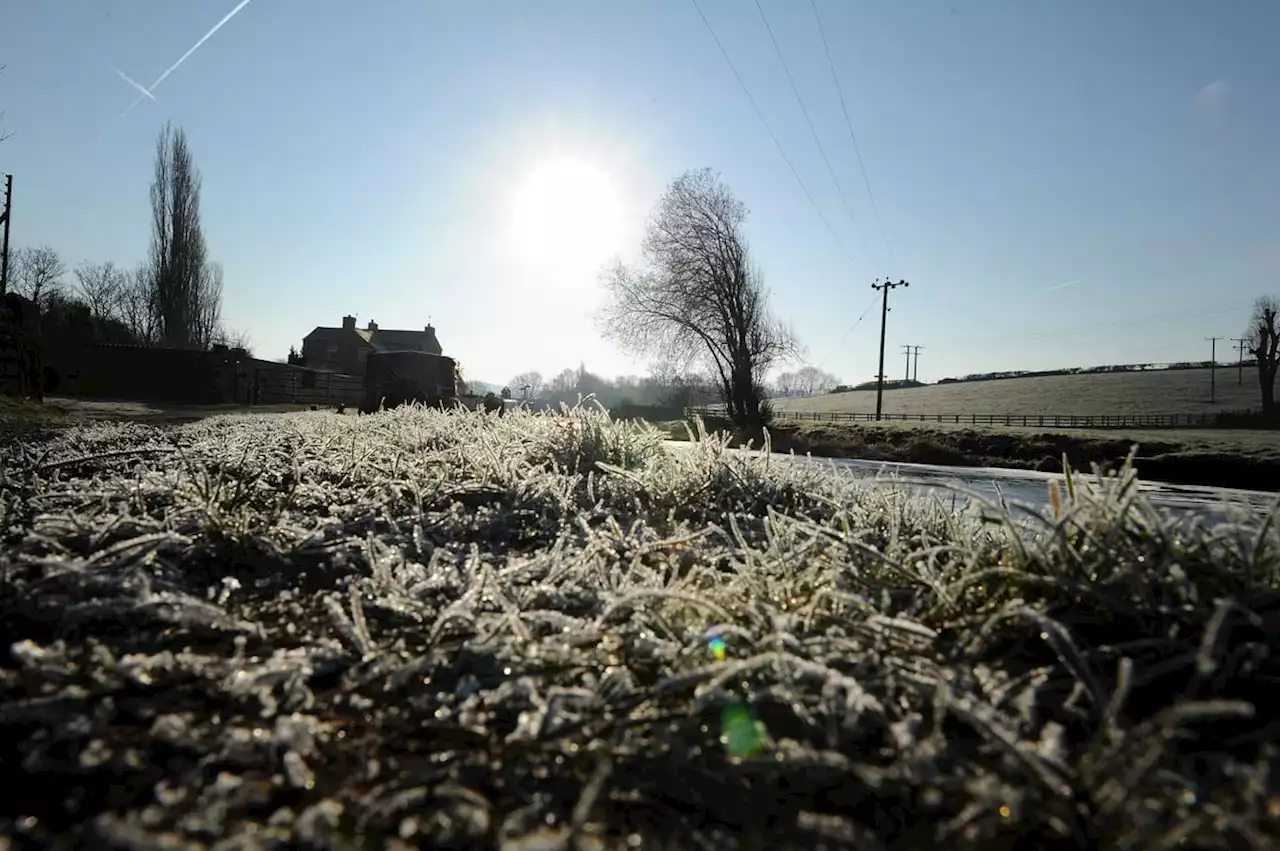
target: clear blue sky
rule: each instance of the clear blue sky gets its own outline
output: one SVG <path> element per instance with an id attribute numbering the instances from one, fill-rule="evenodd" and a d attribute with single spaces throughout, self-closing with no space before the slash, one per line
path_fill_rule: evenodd
<path id="1" fill-rule="evenodd" d="M 148 87 L 236 4 L 233 0 L 12 0 L 0 12 L 0 107 L 14 136 L 0 146 L 0 169 L 16 173 L 14 245 L 52 244 L 73 264 L 83 258 L 134 264 L 148 249 L 148 187 L 157 132 L 166 119 L 185 128 L 204 179 L 203 212 L 209 248 L 226 269 L 225 316 L 265 358 L 280 357 L 316 325 L 337 325 L 345 312 L 390 328 L 436 325 L 441 341 L 474 378 L 499 382 L 528 367 L 549 374 L 580 362 L 604 374 L 643 371 L 598 338 L 590 319 L 598 297 L 594 265 L 611 250 L 634 258 L 645 217 L 668 181 L 684 169 L 713 166 L 752 210 L 747 233 L 780 315 L 792 323 L 815 363 L 851 382 L 875 375 L 877 312 L 846 334 L 871 301 L 875 277 L 907 278 L 913 286 L 893 293 L 887 373 L 900 374 L 902 344 L 920 344 L 922 380 L 983 370 L 1208 357 L 1207 335 L 1237 335 L 1257 294 L 1279 291 L 1280 151 L 1280 4 L 1272 0 L 1126 0 L 818 1 L 880 217 L 872 212 L 808 0 L 761 0 L 854 215 L 855 228 L 827 172 L 752 0 L 699 1 L 839 243 L 801 190 L 689 0 L 450 2 L 419 0 L 253 0 L 121 120 L 136 93 L 115 70 Z M 558 191 L 535 188 L 548 167 Z M 594 205 L 589 215 L 574 215 L 573 199 Z"/>

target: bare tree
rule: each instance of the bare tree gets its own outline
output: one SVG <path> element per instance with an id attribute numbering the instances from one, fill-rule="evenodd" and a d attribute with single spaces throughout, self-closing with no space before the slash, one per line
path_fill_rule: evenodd
<path id="1" fill-rule="evenodd" d="M 117 267 L 110 261 L 99 263 L 84 261 L 75 270 L 77 293 L 88 307 L 93 318 L 98 320 L 121 319 L 122 311 L 122 302 L 130 282 L 129 273 Z"/>
<path id="2" fill-rule="evenodd" d="M 1261 393 L 1262 412 L 1265 418 L 1271 419 L 1276 416 L 1275 398 L 1274 394 L 1277 369 L 1280 365 L 1280 300 L 1273 296 L 1263 296 L 1256 301 L 1245 337 L 1247 349 L 1256 359 Z"/>
<path id="3" fill-rule="evenodd" d="M 717 396 L 716 383 L 700 373 L 692 371 L 685 371 L 677 374 L 661 373 L 659 379 L 664 390 L 660 394 L 657 400 L 660 404 L 683 409 L 707 404 L 715 400 Z"/>
<path id="4" fill-rule="evenodd" d="M 544 386 L 544 395 L 555 401 L 563 401 L 567 403 L 577 402 L 577 389 L 580 376 L 578 370 L 566 368 L 549 380 Z"/>
<path id="5" fill-rule="evenodd" d="M 207 348 L 214 342 L 221 342 L 220 338 L 224 335 L 221 326 L 221 309 L 223 289 L 223 272 L 221 264 L 216 262 L 205 262 L 197 281 L 192 300 L 192 344 L 202 349 Z"/>
<path id="6" fill-rule="evenodd" d="M 124 280 L 118 306 L 119 318 L 139 345 L 154 345 L 158 343 L 159 329 L 159 316 L 155 298 L 154 277 L 149 265 L 144 262 L 136 267 Z"/>
<path id="7" fill-rule="evenodd" d="M 603 332 L 632 353 L 663 356 L 686 367 L 702 368 L 714 376 L 731 418 L 740 425 L 756 426 L 762 423 L 763 375 L 774 362 L 796 352 L 795 339 L 770 313 L 759 272 L 750 266 L 742 225 L 749 211 L 709 169 L 685 172 L 669 186 L 652 218 L 642 247 L 647 268 L 631 269 L 619 263 L 603 278 L 610 297 L 600 317 Z"/>
<path id="8" fill-rule="evenodd" d="M 472 382 L 468 381 L 465 377 L 462 363 L 456 360 L 454 365 L 455 377 L 455 392 L 460 396 L 467 396 L 471 395 L 473 391 Z"/>
<path id="9" fill-rule="evenodd" d="M 12 136 L 12 132 L 5 132 L 3 128 L 3 123 L 6 113 L 4 110 L 0 110 L 0 142 L 4 141 Z M 7 66 L 0 65 L 0 73 L 1 75 Z"/>
<path id="10" fill-rule="evenodd" d="M 179 128 L 175 133 L 167 122 L 158 138 L 153 182 L 151 186 L 152 234 L 150 266 L 161 341 L 166 346 L 187 347 L 200 344 L 200 292 L 206 272 L 206 248 L 200 222 L 200 198 L 201 178 L 194 165 L 184 132 Z"/>
<path id="11" fill-rule="evenodd" d="M 66 273 L 66 267 L 56 250 L 49 245 L 35 247 L 22 247 L 13 251 L 11 257 L 11 276 L 14 292 L 33 301 L 40 310 L 46 309 L 50 299 L 64 295 L 63 279 Z"/>
<path id="12" fill-rule="evenodd" d="M 543 379 L 539 371 L 528 371 L 516 375 L 508 382 L 508 386 L 512 389 L 513 393 L 518 394 L 518 398 L 524 398 L 526 393 L 529 399 L 539 398 L 544 389 Z"/>
<path id="13" fill-rule="evenodd" d="M 230 329 L 220 323 L 213 333 L 209 340 L 210 345 L 223 345 L 232 349 L 242 349 L 247 353 L 251 354 L 252 344 L 250 335 L 246 331 Z"/>
<path id="14" fill-rule="evenodd" d="M 816 367 L 809 365 L 801 368 L 795 374 L 795 391 L 802 395 L 815 395 L 829 393 L 839 384 L 839 379 L 835 376 Z"/>

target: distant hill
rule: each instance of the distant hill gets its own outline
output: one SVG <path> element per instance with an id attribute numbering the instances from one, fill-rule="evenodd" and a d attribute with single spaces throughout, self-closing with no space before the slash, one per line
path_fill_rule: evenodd
<path id="1" fill-rule="evenodd" d="M 1084 375 L 1127 372 L 1142 372 L 1168 370 L 1207 370 L 1213 365 L 1208 360 L 1192 362 L 1148 363 L 1105 365 L 1087 367 L 1076 367 L 1034 371 L 1007 371 L 971 374 L 955 378 L 940 379 L 939 384 L 1031 377 L 1042 377 L 1064 375 Z M 1220 362 L 1218 368 L 1224 368 L 1224 364 Z"/>
<path id="2" fill-rule="evenodd" d="M 1242 387 L 1237 366 L 1219 366 L 1216 371 L 1216 402 L 1210 403 L 1210 370 L 1206 368 L 1123 370 L 1013 376 L 951 381 L 908 389 L 885 389 L 884 412 L 899 414 L 1024 414 L 1031 415 L 1074 414 L 1083 415 L 1195 413 L 1228 410 L 1256 410 L 1261 406 L 1256 367 L 1244 366 Z M 876 391 L 872 389 L 771 400 L 775 409 L 783 411 L 875 413 Z"/>
<path id="3" fill-rule="evenodd" d="M 893 379 L 884 381 L 884 389 L 901 389 L 928 386 L 921 382 L 905 379 Z M 846 385 L 842 385 L 835 388 L 831 393 L 841 393 L 854 391 L 871 390 L 873 391 L 877 389 L 877 382 L 873 380 L 850 387 Z"/>

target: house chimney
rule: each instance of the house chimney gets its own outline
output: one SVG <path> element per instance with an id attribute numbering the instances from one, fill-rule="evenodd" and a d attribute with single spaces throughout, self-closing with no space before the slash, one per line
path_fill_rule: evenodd
<path id="1" fill-rule="evenodd" d="M 367 330 L 370 332 L 375 332 L 379 329 L 377 323 L 370 319 L 367 326 Z"/>
<path id="2" fill-rule="evenodd" d="M 434 333 L 434 328 L 432 324 L 427 324 L 424 329 L 426 333 Z"/>
<path id="3" fill-rule="evenodd" d="M 343 317 L 343 322 L 342 329 L 348 331 L 354 331 L 355 329 L 356 317 L 349 315 Z"/>

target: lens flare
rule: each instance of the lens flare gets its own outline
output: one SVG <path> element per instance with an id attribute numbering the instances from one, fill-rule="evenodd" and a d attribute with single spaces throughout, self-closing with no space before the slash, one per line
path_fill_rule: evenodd
<path id="1" fill-rule="evenodd" d="M 767 744 L 767 734 L 763 723 L 755 719 L 749 709 L 739 701 L 735 700 L 724 708 L 721 719 L 722 727 L 721 742 L 732 757 L 745 757 L 757 754 L 764 750 Z"/>
<path id="2" fill-rule="evenodd" d="M 718 661 L 723 661 L 726 657 L 726 644 L 723 638 L 719 635 L 713 633 L 708 640 L 709 647 L 713 657 Z"/>

